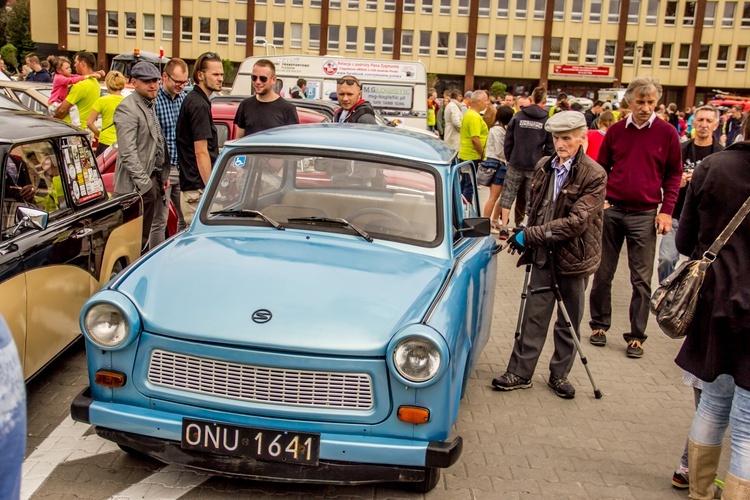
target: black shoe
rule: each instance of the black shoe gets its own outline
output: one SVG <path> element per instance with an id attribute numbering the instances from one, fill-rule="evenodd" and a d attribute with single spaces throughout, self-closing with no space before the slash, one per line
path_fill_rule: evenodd
<path id="1" fill-rule="evenodd" d="M 602 329 L 597 329 L 592 332 L 590 339 L 590 344 L 597 346 L 602 346 L 606 345 L 606 331 Z"/>
<path id="2" fill-rule="evenodd" d="M 553 389 L 558 396 L 565 399 L 573 399 L 575 396 L 575 389 L 565 377 L 555 376 L 551 375 L 548 381 L 548 386 Z"/>
<path id="3" fill-rule="evenodd" d="M 509 372 L 507 372 L 499 377 L 493 379 L 492 384 L 496 389 L 508 391 L 519 389 L 523 389 L 530 388 L 532 385 L 531 381 L 518 376 Z"/>
<path id="4" fill-rule="evenodd" d="M 636 340 L 630 340 L 628 344 L 626 351 L 627 357 L 635 358 L 639 358 L 643 356 L 644 350 L 642 345 L 640 341 Z"/>

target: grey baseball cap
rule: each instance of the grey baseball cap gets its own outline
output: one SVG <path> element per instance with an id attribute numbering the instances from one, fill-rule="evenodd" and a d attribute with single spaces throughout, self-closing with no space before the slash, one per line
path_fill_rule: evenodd
<path id="1" fill-rule="evenodd" d="M 152 63 L 146 62 L 139 62 L 131 67 L 131 77 L 134 78 L 145 81 L 147 81 L 161 78 L 159 71 Z"/>
<path id="2" fill-rule="evenodd" d="M 551 133 L 562 133 L 580 128 L 587 127 L 586 121 L 584 115 L 577 111 L 562 111 L 555 114 L 546 121 L 545 126 L 545 130 Z"/>

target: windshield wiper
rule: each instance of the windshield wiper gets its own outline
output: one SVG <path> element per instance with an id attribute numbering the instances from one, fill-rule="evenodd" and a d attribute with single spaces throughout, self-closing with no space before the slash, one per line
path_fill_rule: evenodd
<path id="1" fill-rule="evenodd" d="M 258 217 L 265 221 L 276 229 L 281 230 L 286 229 L 281 224 L 265 215 L 261 211 L 246 209 L 224 209 L 226 210 L 221 210 L 210 212 L 210 215 L 219 215 L 241 217 Z"/>
<path id="2" fill-rule="evenodd" d="M 313 216 L 315 217 L 305 217 L 289 218 L 287 222 L 292 223 L 303 223 L 308 222 L 313 223 L 330 223 L 335 224 L 352 229 L 356 233 L 367 241 L 372 243 L 373 239 L 368 233 L 344 219 L 342 218 L 336 218 Z"/>

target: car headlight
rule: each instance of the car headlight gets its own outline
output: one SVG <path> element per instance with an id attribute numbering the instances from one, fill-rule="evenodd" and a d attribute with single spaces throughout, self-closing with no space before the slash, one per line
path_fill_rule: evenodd
<path id="1" fill-rule="evenodd" d="M 436 345 L 427 338 L 417 337 L 410 337 L 399 342 L 393 352 L 393 364 L 401 376 L 410 381 L 417 382 L 423 382 L 431 379 L 439 372 L 441 365 L 441 356 L 440 351 Z"/>
<path id="2" fill-rule="evenodd" d="M 127 337 L 130 327 L 123 311 L 113 304 L 107 303 L 99 303 L 94 305 L 86 312 L 84 320 L 85 329 L 91 340 L 105 347 L 113 347 L 122 343 Z"/>

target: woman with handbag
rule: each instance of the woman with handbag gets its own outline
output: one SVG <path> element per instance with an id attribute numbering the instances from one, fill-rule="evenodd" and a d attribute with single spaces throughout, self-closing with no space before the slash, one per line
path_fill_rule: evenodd
<path id="1" fill-rule="evenodd" d="M 496 206 L 502 192 L 507 166 L 503 148 L 506 128 L 514 113 L 513 109 L 508 106 L 501 106 L 497 111 L 495 116 L 496 122 L 490 129 L 487 142 L 485 161 L 480 164 L 478 171 L 478 183 L 491 187 L 489 197 L 484 206 L 482 216 L 490 218 L 493 231 L 497 232 L 500 228 L 498 220 L 500 209 Z M 485 172 L 484 182 L 480 179 L 479 171 Z"/>
<path id="2" fill-rule="evenodd" d="M 690 432 L 689 443 L 690 499 L 713 498 L 713 486 L 726 427 L 730 427 L 732 451 L 723 498 L 750 498 L 750 289 L 745 281 L 750 274 L 750 219 L 741 220 L 741 207 L 750 200 L 750 141 L 743 141 L 705 159 L 695 170 L 689 187 L 676 238 L 676 246 L 680 253 L 699 260 L 739 212 L 738 227 L 726 240 L 707 271 L 697 300 L 695 316 L 687 332 L 686 339 L 676 359 L 677 365 L 703 380 L 703 393 Z M 750 132 L 750 121 L 746 116 L 742 129 L 746 135 Z"/>

